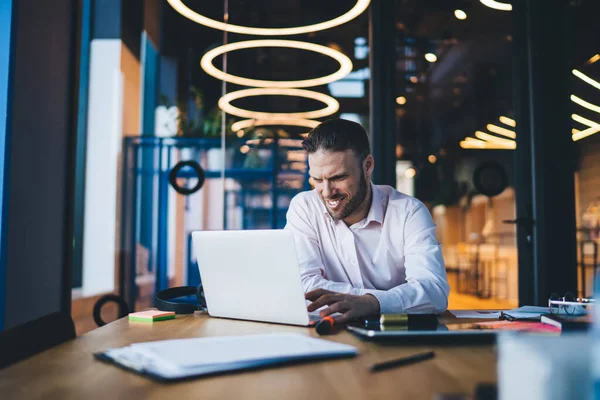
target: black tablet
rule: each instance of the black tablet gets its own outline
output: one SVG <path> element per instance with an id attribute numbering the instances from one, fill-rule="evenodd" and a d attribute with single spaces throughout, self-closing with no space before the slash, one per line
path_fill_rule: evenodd
<path id="1" fill-rule="evenodd" d="M 498 331 L 491 328 L 473 323 L 442 324 L 438 323 L 433 324 L 399 325 L 385 326 L 365 321 L 364 322 L 349 324 L 347 330 L 365 340 L 387 341 L 399 343 L 418 342 L 425 342 L 433 344 L 438 343 L 452 343 L 454 342 L 464 344 L 476 342 L 481 343 L 493 343 Z"/>

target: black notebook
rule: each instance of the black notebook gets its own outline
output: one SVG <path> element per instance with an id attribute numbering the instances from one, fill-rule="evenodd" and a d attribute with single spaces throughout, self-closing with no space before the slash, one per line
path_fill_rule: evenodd
<path id="1" fill-rule="evenodd" d="M 591 315 L 577 315 L 579 316 L 571 315 L 545 314 L 541 316 L 541 322 L 550 325 L 552 325 L 561 329 L 561 331 L 581 331 L 588 330 L 591 325 Z"/>

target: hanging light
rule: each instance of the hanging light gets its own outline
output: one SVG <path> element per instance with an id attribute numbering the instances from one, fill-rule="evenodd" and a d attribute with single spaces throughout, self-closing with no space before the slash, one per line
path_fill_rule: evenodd
<path id="1" fill-rule="evenodd" d="M 284 40 L 267 39 L 269 40 L 261 40 L 245 41 L 227 44 L 208 51 L 202 58 L 200 64 L 203 70 L 208 74 L 220 80 L 244 86 L 293 88 L 317 86 L 327 84 L 336 81 L 345 77 L 352 71 L 353 66 L 351 61 L 347 56 L 340 52 L 328 47 L 307 42 Z M 216 68 L 212 63 L 213 59 L 222 54 L 236 50 L 254 48 L 263 48 L 266 47 L 275 47 L 300 49 L 319 53 L 330 57 L 336 60 L 339 64 L 340 68 L 335 73 L 325 76 L 311 79 L 291 81 L 277 81 L 261 80 L 246 78 L 226 73 Z"/>
<path id="2" fill-rule="evenodd" d="M 348 22 L 355 18 L 365 11 L 371 0 L 357 0 L 356 4 L 346 13 L 330 20 L 315 24 L 303 26 L 284 28 L 259 28 L 235 25 L 211 19 L 192 10 L 183 3 L 183 0 L 167 0 L 170 5 L 179 13 L 183 16 L 199 24 L 220 30 L 234 33 L 264 36 L 273 36 L 294 35 L 325 30 Z"/>
<path id="3" fill-rule="evenodd" d="M 237 131 L 256 126 L 271 126 L 275 125 L 290 126 L 295 126 L 313 128 L 320 124 L 320 122 L 312 120 L 305 119 L 301 119 L 271 120 L 265 120 L 248 119 L 244 120 L 238 121 L 231 125 L 232 131 Z"/>
<path id="4" fill-rule="evenodd" d="M 586 63 L 586 64 L 590 65 L 600 60 L 600 54 L 596 54 L 590 58 Z"/>
<path id="5" fill-rule="evenodd" d="M 229 114 L 244 118 L 263 120 L 280 120 L 303 119 L 316 119 L 331 115 L 339 110 L 339 102 L 331 96 L 318 92 L 300 89 L 282 88 L 252 88 L 231 92 L 221 97 L 218 102 L 218 106 L 225 112 Z M 257 96 L 262 96 L 265 95 L 296 96 L 316 100 L 325 103 L 326 107 L 317 110 L 291 113 L 283 113 L 261 112 L 239 108 L 232 105 L 231 102 L 241 98 Z"/>
<path id="6" fill-rule="evenodd" d="M 593 121 L 583 117 L 577 114 L 572 114 L 572 118 L 573 120 L 589 127 L 596 127 L 600 126 L 600 124 L 597 123 Z"/>
<path id="7" fill-rule="evenodd" d="M 502 117 L 499 117 L 500 122 L 504 124 L 512 127 L 516 127 L 516 121 L 512 119 L 505 116 L 500 116 Z"/>
<path id="8" fill-rule="evenodd" d="M 491 135 L 481 131 L 477 131 L 476 130 L 475 135 L 478 139 L 496 144 L 505 146 L 509 148 L 516 148 L 516 142 L 512 140 L 502 138 Z"/>
<path id="9" fill-rule="evenodd" d="M 571 95 L 570 98 L 573 102 L 591 111 L 593 111 L 597 113 L 600 113 L 600 106 L 590 103 L 582 99 L 575 95 Z"/>
<path id="10" fill-rule="evenodd" d="M 397 104 L 401 105 L 405 105 L 407 102 L 407 100 L 405 96 L 400 96 L 396 98 L 396 100 Z"/>
<path id="11" fill-rule="evenodd" d="M 426 53 L 424 57 L 428 62 L 433 63 L 437 61 L 437 56 L 433 53 Z"/>
<path id="12" fill-rule="evenodd" d="M 573 69 L 572 71 L 573 75 L 574 75 L 590 85 L 596 88 L 596 89 L 600 89 L 600 83 L 584 74 L 578 70 L 577 69 Z"/>
<path id="13" fill-rule="evenodd" d="M 460 9 L 456 9 L 454 12 L 455 17 L 460 20 L 465 20 L 467 19 L 467 15 L 466 12 Z"/>
<path id="14" fill-rule="evenodd" d="M 516 138 L 516 132 L 507 129 L 493 124 L 488 124 L 486 127 L 490 132 L 514 139 Z"/>
<path id="15" fill-rule="evenodd" d="M 591 127 L 573 134 L 572 136 L 572 140 L 574 141 L 578 141 L 579 140 L 597 133 L 600 132 L 600 125 L 599 125 L 595 127 Z"/>
<path id="16" fill-rule="evenodd" d="M 504 3 L 493 0 L 480 0 L 481 3 L 490 8 L 502 11 L 512 11 L 512 5 L 508 3 Z"/>

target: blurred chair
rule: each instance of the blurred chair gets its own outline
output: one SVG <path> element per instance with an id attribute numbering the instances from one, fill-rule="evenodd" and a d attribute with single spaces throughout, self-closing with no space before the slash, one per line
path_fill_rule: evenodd
<path id="1" fill-rule="evenodd" d="M 579 283 L 580 283 L 579 297 L 587 297 L 588 294 L 586 280 L 586 276 L 588 268 L 592 268 L 592 282 L 595 282 L 598 263 L 598 243 L 593 240 L 580 240 L 579 245 L 578 259 L 579 263 L 578 268 L 580 275 Z"/>
<path id="2" fill-rule="evenodd" d="M 74 324 L 70 316 L 61 312 L 55 312 L 0 333 L 0 369 L 67 341 L 75 338 L 76 334 Z"/>
<path id="3" fill-rule="evenodd" d="M 477 246 L 477 256 L 474 277 L 476 289 L 475 294 L 480 298 L 490 298 L 492 295 L 492 279 L 495 274 L 495 268 L 497 264 L 498 252 L 498 245 L 494 243 L 479 243 Z"/>
<path id="4" fill-rule="evenodd" d="M 457 269 L 457 293 L 468 293 L 473 292 L 472 276 L 473 278 L 474 267 L 477 255 L 476 253 L 477 249 L 476 245 L 469 244 L 464 242 L 461 242 L 456 245 Z"/>

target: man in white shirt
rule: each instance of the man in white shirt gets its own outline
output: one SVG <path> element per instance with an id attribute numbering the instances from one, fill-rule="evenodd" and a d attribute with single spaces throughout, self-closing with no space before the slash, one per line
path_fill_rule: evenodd
<path id="1" fill-rule="evenodd" d="M 306 298 L 311 301 L 308 310 L 313 311 L 328 305 L 320 312 L 321 318 L 339 311 L 336 322 L 344 322 L 363 316 L 381 313 L 439 313 L 446 310 L 449 290 L 441 248 L 435 236 L 435 225 L 427 208 L 418 200 L 402 193 L 389 186 L 373 185 L 370 180 L 374 166 L 366 131 L 357 123 L 340 119 L 332 119 L 321 124 L 312 130 L 302 145 L 308 154 L 309 173 L 314 183 L 315 190 L 301 193 L 293 198 L 288 211 L 286 229 L 292 232 L 295 240 Z"/>

